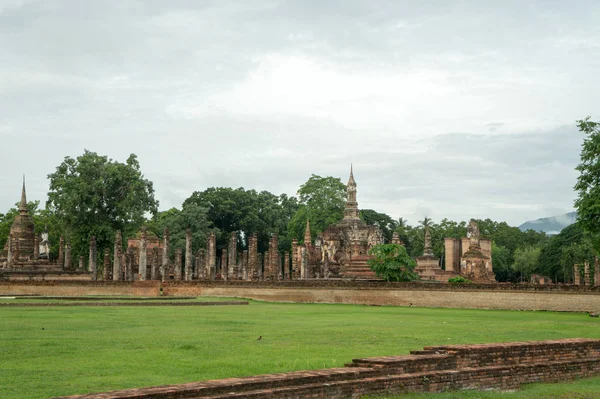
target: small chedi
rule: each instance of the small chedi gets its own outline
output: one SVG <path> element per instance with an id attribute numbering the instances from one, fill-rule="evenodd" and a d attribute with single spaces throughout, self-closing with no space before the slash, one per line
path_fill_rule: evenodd
<path id="1" fill-rule="evenodd" d="M 50 244 L 48 240 L 48 232 L 44 231 L 40 237 L 36 234 L 33 219 L 29 213 L 26 195 L 25 180 L 23 180 L 22 192 L 18 210 L 18 215 L 16 215 L 9 232 L 9 236 L 0 254 L 0 269 L 11 271 L 57 271 L 61 270 L 61 266 L 57 263 L 51 262 L 49 254 L 50 250 Z"/>
<path id="2" fill-rule="evenodd" d="M 486 239 L 480 239 L 479 229 L 477 223 L 473 220 L 471 220 L 468 227 L 467 237 L 461 239 L 445 238 L 445 253 L 446 255 L 445 268 L 447 272 L 455 272 L 475 282 L 495 282 L 495 276 L 492 265 L 491 248 L 491 241 Z"/>

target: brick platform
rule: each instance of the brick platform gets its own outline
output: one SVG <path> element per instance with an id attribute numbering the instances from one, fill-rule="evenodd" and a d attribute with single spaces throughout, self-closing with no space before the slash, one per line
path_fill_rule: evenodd
<path id="1" fill-rule="evenodd" d="M 600 340 L 584 339 L 565 339 L 567 340 L 468 345 L 431 346 L 404 356 L 392 356 L 356 359 L 342 368 L 297 372 L 218 380 L 150 388 L 134 389 L 87 395 L 70 396 L 69 399 L 130 399 L 237 398 L 251 399 L 262 398 L 300 399 L 305 398 L 358 398 L 363 395 L 398 393 L 411 391 L 426 392 L 467 389 L 515 389 L 526 383 L 553 382 L 600 375 Z"/>

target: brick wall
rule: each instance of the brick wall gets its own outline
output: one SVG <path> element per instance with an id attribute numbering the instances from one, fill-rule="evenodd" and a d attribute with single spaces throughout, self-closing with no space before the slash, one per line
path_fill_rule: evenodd
<path id="1" fill-rule="evenodd" d="M 162 284 L 164 295 L 171 296 L 204 296 L 237 297 L 276 302 L 329 303 L 464 308 L 600 312 L 600 294 L 599 287 L 591 287 L 560 285 L 540 286 L 536 285 L 496 284 L 460 285 L 425 283 L 395 283 L 330 280 L 307 280 L 309 281 L 259 282 L 231 281 L 225 282 L 196 281 L 192 282 L 168 282 Z M 0 295 L 43 295 L 66 296 L 99 295 L 127 295 L 156 296 L 160 295 L 161 282 L 157 281 L 138 281 L 134 282 L 116 281 L 80 281 L 76 280 L 34 281 L 0 281 Z"/>
<path id="2" fill-rule="evenodd" d="M 516 289 L 509 289 L 492 285 L 488 287 L 481 285 L 468 288 L 446 284 L 425 284 L 387 285 L 382 282 L 380 286 L 362 285 L 333 286 L 327 285 L 320 286 L 277 284 L 256 284 L 174 283 L 170 282 L 163 285 L 164 295 L 185 296 L 203 296 L 238 297 L 265 301 L 305 303 L 335 303 L 381 305 L 492 309 L 565 311 L 600 312 L 600 294 L 597 290 L 565 289 L 542 289 L 523 287 Z"/>
<path id="3" fill-rule="evenodd" d="M 283 399 L 326 398 L 336 399 L 355 398 L 368 394 L 384 394 L 408 392 L 433 392 L 466 389 L 515 389 L 526 383 L 558 381 L 600 375 L 600 340 L 580 339 L 477 345 L 463 345 L 428 347 L 421 351 L 415 351 L 410 355 L 355 359 L 346 367 L 312 371 L 286 373 L 200 382 L 160 387 L 124 390 L 106 393 L 74 396 L 68 398 L 86 399 L 133 398 L 141 399 L 224 398 L 233 397 L 246 399 L 257 398 L 279 398 Z"/>

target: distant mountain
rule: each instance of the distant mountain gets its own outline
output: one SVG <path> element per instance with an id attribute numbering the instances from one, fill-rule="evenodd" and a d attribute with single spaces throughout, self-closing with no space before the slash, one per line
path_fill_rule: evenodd
<path id="1" fill-rule="evenodd" d="M 571 212 L 561 215 L 544 218 L 542 218 L 535 220 L 526 222 L 519 226 L 519 229 L 523 231 L 530 229 L 542 232 L 546 232 L 548 234 L 558 234 L 564 228 L 576 222 L 577 212 Z"/>

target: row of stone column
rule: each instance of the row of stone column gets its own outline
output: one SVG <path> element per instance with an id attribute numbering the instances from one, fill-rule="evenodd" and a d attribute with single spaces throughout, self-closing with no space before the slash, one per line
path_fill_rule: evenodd
<path id="1" fill-rule="evenodd" d="M 594 262 L 594 267 L 593 286 L 600 286 L 600 262 L 597 256 Z M 586 261 L 583 266 L 585 267 L 583 269 L 584 273 L 583 284 L 588 286 L 591 285 L 591 281 L 590 264 Z M 573 283 L 576 285 L 582 285 L 580 264 L 574 264 L 573 268 L 574 274 L 574 279 Z"/>

